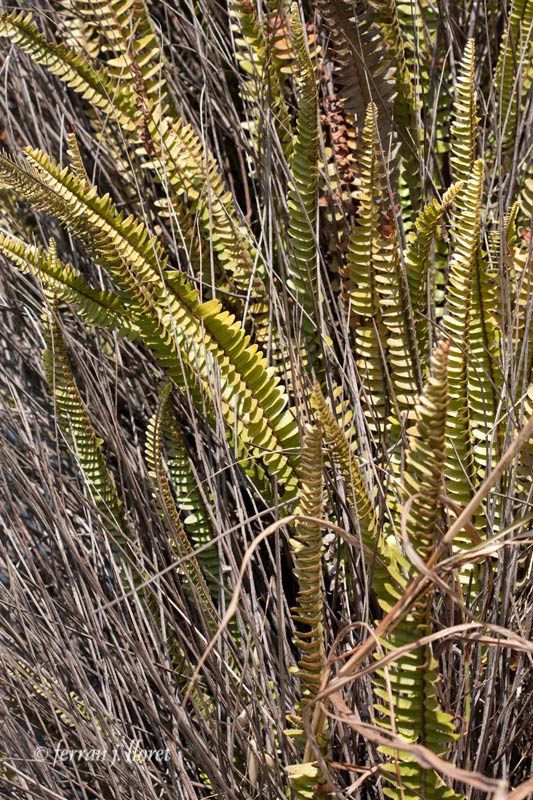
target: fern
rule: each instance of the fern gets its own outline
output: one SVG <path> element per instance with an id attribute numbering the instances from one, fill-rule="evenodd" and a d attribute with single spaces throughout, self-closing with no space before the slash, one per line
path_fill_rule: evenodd
<path id="1" fill-rule="evenodd" d="M 503 149 L 507 151 L 514 147 L 518 117 L 520 110 L 520 97 L 524 96 L 531 83 L 531 72 L 529 62 L 532 46 L 533 4 L 530 0 L 512 0 L 508 22 L 502 38 L 494 79 L 497 96 L 497 111 L 499 118 Z"/>
<path id="2" fill-rule="evenodd" d="M 162 451 L 163 447 L 163 431 L 165 420 L 170 418 L 171 383 L 166 383 L 161 392 L 157 409 L 148 425 L 145 449 L 146 458 L 154 488 L 154 495 L 172 537 L 171 542 L 179 559 L 184 561 L 185 565 L 183 569 L 198 593 L 203 610 L 212 630 L 216 630 L 218 626 L 218 620 L 211 597 L 211 593 L 204 575 L 181 521 L 180 516 L 173 497 L 169 480 L 166 474 Z"/>
<path id="3" fill-rule="evenodd" d="M 454 255 L 451 262 L 446 312 L 443 321 L 452 339 L 449 357 L 449 385 L 450 397 L 447 430 L 448 447 L 446 491 L 451 498 L 462 505 L 468 503 L 474 482 L 473 439 L 471 412 L 468 401 L 469 359 L 468 339 L 472 318 L 472 299 L 479 247 L 482 188 L 484 165 L 482 161 L 477 161 L 470 177 L 457 200 L 458 209 L 456 214 Z"/>
<path id="4" fill-rule="evenodd" d="M 241 326 L 216 300 L 200 303 L 197 293 L 182 274 L 177 274 L 167 286 L 162 274 L 167 260 L 157 240 L 149 236 L 144 224 L 131 217 L 125 218 L 117 212 L 108 196 L 100 197 L 95 188 L 87 190 L 83 182 L 66 169 L 62 169 L 39 150 L 25 150 L 29 165 L 23 165 L 0 156 L 0 180 L 29 200 L 36 209 L 56 216 L 96 254 L 97 259 L 120 289 L 146 341 L 170 376 L 182 387 L 187 382 L 193 387 L 200 376 L 209 375 L 216 361 L 223 377 L 222 395 L 223 411 L 230 436 L 236 424 L 240 427 L 239 445 L 244 448 L 243 457 L 249 448 L 291 483 L 293 458 L 290 451 L 297 445 L 296 426 L 279 383 L 268 371 L 266 361 L 250 343 Z"/>
<path id="5" fill-rule="evenodd" d="M 102 289 L 98 290 L 87 284 L 83 276 L 69 264 L 61 262 L 54 249 L 45 250 L 25 243 L 13 237 L 0 233 L 0 252 L 14 264 L 22 273 L 33 275 L 49 291 L 58 299 L 76 305 L 81 316 L 89 323 L 117 331 L 122 335 L 135 339 L 139 334 L 139 328 L 131 319 L 127 308 L 115 294 Z"/>
<path id="6" fill-rule="evenodd" d="M 462 58 L 457 82 L 457 94 L 454 106 L 455 110 L 455 116 L 452 126 L 452 155 L 451 162 L 455 178 L 459 180 L 465 180 L 470 174 L 474 165 L 476 145 L 478 118 L 476 112 L 476 99 L 474 87 L 475 51 L 474 39 L 469 39 Z"/>
<path id="7" fill-rule="evenodd" d="M 316 308 L 320 298 L 315 240 L 318 192 L 318 134 L 317 89 L 315 71 L 307 50 L 298 10 L 290 16 L 300 76 L 299 81 L 301 94 L 296 136 L 291 164 L 291 172 L 293 179 L 288 198 L 289 222 L 290 287 L 294 290 L 296 301 L 303 307 L 303 330 L 308 333 L 309 344 L 314 343 L 316 349 L 317 319 Z"/>
<path id="8" fill-rule="evenodd" d="M 302 686 L 302 694 L 304 698 L 313 697 L 318 691 L 325 660 L 324 645 L 323 595 L 322 582 L 322 538 L 320 526 L 316 523 L 306 522 L 299 522 L 296 526 L 294 535 L 291 541 L 294 556 L 295 572 L 299 584 L 297 608 L 293 612 L 293 618 L 297 628 L 295 643 L 301 654 L 298 673 Z M 300 498 L 297 513 L 318 518 L 322 516 L 323 490 L 322 457 L 322 438 L 320 426 L 314 425 L 306 432 L 303 444 L 300 483 Z"/>
<path id="9" fill-rule="evenodd" d="M 439 496 L 442 491 L 445 460 L 445 435 L 448 395 L 447 358 L 451 342 L 445 342 L 436 348 L 432 356 L 431 372 L 417 407 L 417 424 L 410 436 L 405 475 L 405 487 L 410 505 L 406 520 L 406 532 L 410 543 L 421 559 L 426 560 L 437 544 L 441 517 Z M 396 659 L 391 666 L 380 672 L 381 680 L 375 692 L 382 702 L 377 704 L 376 711 L 385 718 L 379 723 L 409 742 L 424 745 L 441 756 L 456 737 L 451 716 L 440 707 L 435 688 L 438 682 L 438 665 L 428 646 L 415 648 Z M 428 800 L 456 797 L 455 793 L 441 782 L 434 771 L 423 768 L 408 755 L 384 748 L 392 757 L 392 763 L 382 765 L 382 772 L 392 784 L 383 790 L 389 797 L 407 800 L 423 797 Z M 411 643 L 430 632 L 431 593 L 428 592 L 415 603 L 410 612 L 383 644 L 386 651 Z M 416 567 L 411 567 L 411 573 L 416 575 Z"/>
<path id="10" fill-rule="evenodd" d="M 167 463 L 170 482 L 176 498 L 176 503 L 183 521 L 183 525 L 192 543 L 194 550 L 201 550 L 197 554 L 197 558 L 206 576 L 206 580 L 212 597 L 218 598 L 220 588 L 218 579 L 219 567 L 219 558 L 217 546 L 212 543 L 213 532 L 209 514 L 208 498 L 204 497 L 196 475 L 193 471 L 190 457 L 187 452 L 186 446 L 175 416 L 168 414 L 164 420 L 164 431 L 166 439 Z"/>
<path id="11" fill-rule="evenodd" d="M 358 2 L 354 5 L 341 0 L 319 0 L 318 5 L 332 36 L 334 58 L 339 67 L 346 109 L 354 114 L 357 127 L 361 135 L 366 118 L 369 104 L 375 103 L 379 117 L 380 138 L 387 149 L 393 124 L 391 111 L 396 93 L 394 69 L 389 58 L 385 42 L 379 28 L 370 22 L 366 3 Z"/>
<path id="12" fill-rule="evenodd" d="M 236 58 L 245 77 L 240 90 L 247 107 L 247 120 L 245 125 L 260 161 L 272 135 L 271 124 L 283 147 L 285 157 L 289 159 L 292 153 L 293 139 L 292 125 L 284 94 L 284 78 L 281 66 L 275 56 L 275 40 L 267 25 L 261 23 L 256 9 L 250 0 L 233 0 L 230 4 L 230 12 L 236 48 Z M 268 120 L 265 115 L 265 107 L 273 114 L 273 120 Z"/>
<path id="13" fill-rule="evenodd" d="M 0 36 L 8 36 L 38 63 L 44 66 L 68 86 L 110 117 L 130 139 L 132 144 L 144 143 L 145 154 L 149 157 L 144 161 L 144 166 L 154 171 L 168 192 L 170 205 L 178 215 L 179 224 L 190 244 L 196 235 L 193 229 L 193 219 L 197 217 L 203 236 L 212 240 L 214 249 L 235 286 L 246 294 L 256 280 L 253 265 L 253 255 L 247 238 L 234 221 L 237 214 L 214 159 L 207 153 L 191 126 L 180 120 L 165 115 L 163 107 L 148 108 L 143 100 L 139 104 L 134 82 L 115 81 L 104 68 L 96 68 L 75 50 L 64 45 L 54 45 L 41 36 L 30 15 L 14 12 L 0 15 Z M 169 206 L 168 201 L 162 201 L 165 208 Z"/>
<path id="14" fill-rule="evenodd" d="M 55 408 L 61 428 L 74 453 L 84 479 L 85 486 L 96 507 L 101 513 L 111 536 L 122 552 L 122 556 L 131 552 L 131 544 L 127 536 L 127 528 L 123 513 L 122 504 L 118 497 L 113 478 L 107 466 L 102 447 L 103 441 L 95 432 L 73 376 L 63 336 L 57 318 L 57 312 L 53 306 L 45 315 L 47 347 L 43 354 L 43 362 L 48 381 L 53 395 Z"/>
<path id="15" fill-rule="evenodd" d="M 359 210 L 359 222 L 350 238 L 346 269 L 346 273 L 349 280 L 349 312 L 358 317 L 355 333 L 355 344 L 359 357 L 358 364 L 364 389 L 368 400 L 367 419 L 371 429 L 382 432 L 387 412 L 387 398 L 386 371 L 384 355 L 386 351 L 386 332 L 379 309 L 379 298 L 375 265 L 378 260 L 387 263 L 390 248 L 382 233 L 382 227 L 385 222 L 385 169 L 377 127 L 377 107 L 371 104 L 368 109 L 359 152 L 360 185 L 358 190 Z"/>
<path id="16" fill-rule="evenodd" d="M 105 69 L 93 67 L 79 51 L 64 44 L 53 45 L 38 30 L 30 13 L 14 12 L 0 14 L 0 36 L 7 36 L 33 58 L 35 62 L 41 65 L 97 108 L 117 122 L 124 131 L 136 132 L 139 114 L 136 109 L 134 95 L 117 92 Z"/>
<path id="17" fill-rule="evenodd" d="M 441 202 L 434 200 L 426 205 L 419 214 L 414 226 L 414 230 L 409 233 L 404 258 L 409 295 L 413 316 L 413 321 L 416 333 L 416 344 L 420 361 L 424 362 L 428 352 L 428 318 L 430 310 L 428 306 L 428 283 L 430 277 L 432 246 L 436 232 L 444 214 L 463 187 L 463 183 L 459 182 L 452 185 L 442 198 Z"/>

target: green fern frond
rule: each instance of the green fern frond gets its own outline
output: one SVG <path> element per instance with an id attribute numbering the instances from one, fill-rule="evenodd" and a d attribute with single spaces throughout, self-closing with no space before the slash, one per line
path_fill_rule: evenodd
<path id="1" fill-rule="evenodd" d="M 144 1 L 139 0 L 74 0 L 77 16 L 89 25 L 96 27 L 100 35 L 100 57 L 105 59 L 106 72 L 119 88 L 125 82 L 131 84 L 140 101 L 148 106 L 151 101 L 156 101 L 164 107 L 165 101 L 165 82 L 162 69 L 165 60 L 162 49 Z"/>
<path id="2" fill-rule="evenodd" d="M 245 460 L 251 457 L 250 467 L 258 458 L 278 472 L 279 481 L 294 485 L 293 464 L 298 441 L 297 426 L 279 382 L 269 369 L 265 359 L 232 315 L 225 311 L 216 299 L 200 304 L 198 294 L 184 275 L 177 273 L 166 284 L 164 277 L 166 257 L 157 239 L 149 236 L 144 224 L 131 216 L 126 218 L 116 210 L 109 196 L 100 197 L 94 187 L 88 191 L 83 183 L 66 168 L 62 169 L 41 151 L 27 149 L 26 154 L 29 164 L 23 165 L 0 156 L 0 182 L 9 186 L 39 210 L 56 216 L 90 249 L 120 289 L 145 340 L 169 375 L 182 387 L 187 381 L 192 388 L 200 381 L 208 394 L 218 392 L 218 377 L 211 390 L 206 378 L 215 381 L 215 373 L 220 369 L 222 409 L 230 438 L 238 430 L 239 455 Z"/>
<path id="3" fill-rule="evenodd" d="M 345 495 L 349 505 L 355 512 L 355 521 L 363 546 L 363 555 L 382 608 L 387 612 L 399 598 L 404 580 L 400 578 L 400 571 L 404 565 L 402 557 L 395 546 L 387 541 L 383 529 L 379 526 L 376 510 L 362 473 L 357 456 L 354 451 L 346 430 L 340 425 L 324 397 L 318 383 L 315 383 L 311 398 L 311 404 L 322 427 L 325 441 L 331 449 L 332 459 L 337 468 L 343 484 Z"/>
<path id="4" fill-rule="evenodd" d="M 91 184 L 81 155 L 75 131 L 67 134 L 67 142 L 68 144 L 67 153 L 69 160 L 71 171 L 77 176 L 87 189 L 91 189 Z"/>
<path id="5" fill-rule="evenodd" d="M 502 141 L 504 152 L 514 147 L 518 116 L 520 109 L 520 98 L 525 97 L 532 80 L 530 64 L 533 41 L 533 0 L 513 0 L 508 17 L 508 22 L 502 38 L 494 79 L 494 84 L 496 91 L 496 107 L 499 119 L 499 129 L 502 133 Z"/>
<path id="6" fill-rule="evenodd" d="M 185 565 L 179 571 L 185 573 L 197 590 L 203 610 L 212 630 L 217 630 L 218 620 L 207 581 L 184 528 L 172 492 L 163 457 L 163 448 L 164 430 L 172 416 L 170 404 L 172 384 L 168 382 L 161 391 L 157 408 L 148 425 L 145 446 L 145 455 L 154 490 L 154 496 L 171 535 L 171 542 L 179 559 L 185 559 Z"/>
<path id="7" fill-rule="evenodd" d="M 318 207 L 318 94 L 315 70 L 308 53 L 298 10 L 296 7 L 291 14 L 291 24 L 299 71 L 300 100 L 296 135 L 290 167 L 291 181 L 287 204 L 289 213 L 289 284 L 304 312 L 303 327 L 309 338 L 308 344 L 317 342 L 317 321 L 316 307 L 320 300 L 319 292 L 316 235 L 316 222 Z"/>
<path id="8" fill-rule="evenodd" d="M 348 498 L 353 504 L 357 511 L 357 516 L 361 529 L 363 541 L 373 549 L 377 530 L 377 521 L 372 501 L 361 472 L 358 462 L 346 433 L 336 419 L 324 396 L 318 382 L 314 386 L 311 398 L 311 404 L 324 431 L 326 440 L 332 449 L 333 456 L 338 466 L 346 488 Z"/>
<path id="9" fill-rule="evenodd" d="M 40 33 L 29 14 L 12 12 L 0 15 L 0 36 L 9 36 L 11 40 L 68 86 L 110 117 L 128 137 L 132 146 L 143 145 L 145 158 L 143 166 L 154 171 L 169 195 L 169 200 L 162 201 L 163 206 L 178 214 L 180 227 L 186 237 L 190 234 L 190 243 L 196 241 L 194 222 L 196 217 L 205 243 L 212 241 L 214 250 L 231 279 L 234 287 L 247 295 L 251 287 L 258 292 L 262 286 L 254 268 L 254 255 L 247 236 L 237 224 L 238 214 L 216 163 L 190 125 L 164 115 L 165 109 L 158 104 L 152 108 L 139 101 L 134 82 L 123 81 L 118 87 L 104 68 L 93 67 L 79 52 L 63 44 L 57 45 L 51 43 Z"/>
<path id="10" fill-rule="evenodd" d="M 450 206 L 463 187 L 463 182 L 457 182 L 451 186 L 443 196 L 441 201 L 433 200 L 422 209 L 415 222 L 414 230 L 409 233 L 407 239 L 407 244 L 404 254 L 404 260 L 411 307 L 413 313 L 419 359 L 424 362 L 429 350 L 428 329 L 428 283 L 431 265 L 431 256 L 432 246 L 437 229 L 445 212 Z"/>
<path id="11" fill-rule="evenodd" d="M 60 427 L 78 462 L 88 494 L 102 514 L 111 535 L 126 554 L 130 551 L 131 544 L 128 540 L 121 502 L 118 497 L 113 478 L 107 466 L 102 446 L 103 440 L 97 436 L 95 432 L 73 376 L 62 332 L 58 322 L 56 309 L 53 307 L 45 313 L 45 337 L 47 346 L 43 354 L 44 369 L 50 386 Z"/>
<path id="12" fill-rule="evenodd" d="M 64 28 L 63 36 L 66 44 L 74 49 L 86 54 L 87 57 L 92 60 L 97 59 L 101 51 L 101 32 L 97 25 L 88 20 L 83 18 L 77 8 L 76 0 L 57 0 L 58 6 L 61 10 L 61 17 Z"/>
<path id="13" fill-rule="evenodd" d="M 322 535 L 320 525 L 309 522 L 297 522 L 291 543 L 294 559 L 294 570 L 298 583 L 297 607 L 291 611 L 296 628 L 294 641 L 300 652 L 300 657 L 298 673 L 302 686 L 302 697 L 307 699 L 315 696 L 318 692 L 325 661 L 324 638 L 322 560 Z M 306 431 L 303 442 L 299 483 L 300 499 L 296 513 L 309 516 L 320 518 L 323 512 L 323 485 L 322 440 L 321 426 L 315 424 Z"/>
<path id="14" fill-rule="evenodd" d="M 305 762 L 307 763 L 296 764 L 287 766 L 286 770 L 295 800 L 316 800 L 321 774 L 320 769 L 316 762 Z"/>
<path id="15" fill-rule="evenodd" d="M 171 415 L 166 417 L 164 431 L 165 435 L 169 478 L 184 527 L 195 550 L 202 549 L 197 554 L 197 558 L 205 574 L 212 598 L 217 598 L 219 593 L 219 556 L 216 544 L 212 544 L 213 530 L 208 511 L 209 498 L 201 491 L 198 477 L 193 470 L 190 457 L 187 452 L 184 440 L 175 416 Z"/>
<path id="16" fill-rule="evenodd" d="M 59 259 L 54 251 L 27 244 L 13 237 L 0 233 L 0 252 L 23 273 L 33 275 L 43 286 L 60 300 L 76 305 L 82 318 L 92 324 L 112 330 L 117 330 L 120 335 L 130 338 L 138 338 L 139 328 L 130 318 L 129 311 L 115 294 L 104 290 L 98 290 L 87 284 L 82 275 L 68 263 L 64 263 Z"/>
<path id="17" fill-rule="evenodd" d="M 384 356 L 386 352 L 386 332 L 380 312 L 379 298 L 375 265 L 380 258 L 386 260 L 389 255 L 389 246 L 382 234 L 382 230 L 388 219 L 385 199 L 388 195 L 385 177 L 385 168 L 377 126 L 377 106 L 370 104 L 367 111 L 364 130 L 361 138 L 359 156 L 360 184 L 357 193 L 359 204 L 358 223 L 350 238 L 346 264 L 346 275 L 349 281 L 349 312 L 358 318 L 355 327 L 355 343 L 358 356 L 358 365 L 367 400 L 366 415 L 370 430 L 382 431 L 385 425 L 388 391 Z"/>
<path id="18" fill-rule="evenodd" d="M 431 371 L 418 404 L 416 413 L 417 425 L 410 435 L 405 474 L 405 489 L 411 505 L 406 520 L 406 531 L 411 544 L 423 561 L 428 558 L 438 541 L 440 498 L 443 486 L 445 458 L 445 436 L 448 396 L 448 377 L 447 360 L 451 342 L 445 341 L 436 348 L 431 357 Z M 422 744 L 438 755 L 443 755 L 456 737 L 451 716 L 441 708 L 435 688 L 438 682 L 438 665 L 428 646 L 416 647 L 377 673 L 376 692 L 379 699 L 375 709 L 380 716 L 379 724 L 392 731 L 408 742 Z M 423 797 L 432 800 L 457 797 L 453 791 L 444 785 L 433 770 L 425 770 L 407 753 L 400 753 L 390 748 L 379 748 L 392 757 L 392 762 L 382 765 L 382 772 L 390 784 L 384 788 L 385 795 L 395 799 L 414 800 Z M 401 622 L 383 644 L 385 652 L 413 642 L 430 632 L 431 591 L 417 600 L 408 616 Z M 413 564 L 410 569 L 412 578 L 418 573 Z"/>
<path id="19" fill-rule="evenodd" d="M 168 196 L 168 200 L 161 201 L 159 205 L 165 213 L 169 209 L 178 210 L 180 225 L 186 235 L 188 230 L 195 239 L 199 230 L 202 243 L 211 243 L 214 252 L 223 270 L 223 274 L 232 287 L 247 296 L 249 291 L 262 297 L 266 294 L 259 268 L 255 263 L 255 254 L 248 231 L 238 224 L 239 214 L 214 158 L 206 149 L 191 125 L 166 117 L 162 119 L 151 119 L 148 123 L 148 130 L 156 148 L 153 158 L 143 166 L 156 172 Z"/>
<path id="20" fill-rule="evenodd" d="M 8 37 L 34 60 L 96 107 L 116 121 L 124 131 L 137 132 L 136 122 L 140 113 L 136 110 L 134 95 L 117 92 L 105 69 L 92 66 L 79 51 L 64 44 L 56 45 L 50 42 L 38 31 L 30 13 L 14 12 L 0 14 L 0 36 Z"/>
<path id="21" fill-rule="evenodd" d="M 473 168 L 475 158 L 477 135 L 477 128 L 479 121 L 476 111 L 477 106 L 474 82 L 475 78 L 475 44 L 473 39 L 468 39 L 459 69 L 454 107 L 455 114 L 451 129 L 452 139 L 452 150 L 451 163 L 454 176 L 458 180 L 467 179 Z"/>
<path id="22" fill-rule="evenodd" d="M 421 380 L 415 330 L 404 271 L 400 259 L 396 231 L 394 227 L 388 238 L 382 238 L 382 242 L 373 264 L 382 322 L 387 334 L 388 364 L 393 396 L 389 432 L 392 434 L 401 418 L 412 408 L 414 401 L 420 390 Z"/>
<path id="23" fill-rule="evenodd" d="M 498 410 L 503 387 L 503 377 L 501 361 L 501 332 L 499 323 L 500 309 L 500 297 L 497 290 L 497 284 L 490 272 L 485 252 L 480 247 L 474 265 L 472 292 L 472 314 L 469 327 L 468 340 L 469 359 L 468 370 L 468 393 L 472 434 L 474 442 L 474 458 L 481 479 L 490 471 L 500 457 L 502 444 L 500 432 L 495 429 L 494 422 L 497 418 Z"/>
<path id="24" fill-rule="evenodd" d="M 440 504 L 439 497 L 443 491 L 445 455 L 445 434 L 448 399 L 448 358 L 451 342 L 447 340 L 436 347 L 431 357 L 431 371 L 419 400 L 415 414 L 416 426 L 409 436 L 409 449 L 407 454 L 404 481 L 406 490 L 412 499 L 409 513 L 406 524 L 410 541 L 424 560 L 428 559 L 437 541 L 437 525 Z"/>
<path id="25" fill-rule="evenodd" d="M 457 208 L 454 233 L 455 237 L 454 251 L 450 266 L 446 310 L 443 321 L 452 341 L 449 354 L 449 389 L 450 395 L 447 434 L 448 447 L 446 491 L 450 498 L 464 506 L 470 498 L 474 479 L 473 449 L 474 445 L 471 414 L 468 397 L 469 365 L 470 364 L 468 338 L 472 319 L 473 290 L 480 244 L 480 227 L 484 164 L 480 159 L 475 165 L 472 172 L 462 191 L 456 200 Z"/>
<path id="26" fill-rule="evenodd" d="M 230 18 L 234 34 L 236 59 L 245 77 L 240 89 L 248 111 L 245 127 L 260 156 L 272 135 L 269 126 L 273 125 L 281 143 L 285 157 L 289 160 L 292 154 L 293 136 L 292 125 L 284 93 L 284 78 L 279 60 L 275 56 L 275 34 L 270 31 L 268 25 L 261 22 L 254 4 L 249 0 L 231 0 L 229 7 Z M 263 112 L 268 108 L 271 119 L 267 119 Z"/>

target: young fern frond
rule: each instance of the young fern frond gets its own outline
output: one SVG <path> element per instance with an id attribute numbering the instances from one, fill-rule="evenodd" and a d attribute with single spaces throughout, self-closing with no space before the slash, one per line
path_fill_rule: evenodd
<path id="1" fill-rule="evenodd" d="M 431 370 L 416 410 L 417 425 L 410 435 L 405 474 L 405 488 L 410 510 L 405 517 L 405 534 L 419 557 L 424 560 L 429 557 L 438 541 L 440 514 L 440 495 L 443 489 L 445 457 L 445 435 L 448 395 L 447 358 L 451 342 L 445 341 L 436 348 L 431 359 Z M 438 681 L 438 666 L 429 646 L 415 647 L 380 671 L 375 692 L 380 700 L 375 710 L 384 717 L 379 723 L 408 742 L 424 745 L 436 754 L 443 755 L 456 737 L 451 716 L 441 708 L 435 688 Z M 390 783 L 384 789 L 385 794 L 395 800 L 417 800 L 421 797 L 431 800 L 444 800 L 456 797 L 453 791 L 444 785 L 435 772 L 419 765 L 410 754 L 387 748 L 379 748 L 392 757 L 392 762 L 381 765 L 382 773 Z M 414 642 L 430 632 L 432 592 L 427 592 L 415 602 L 410 612 L 382 644 L 386 652 Z M 417 574 L 416 565 L 410 565 L 411 578 Z"/>
<path id="2" fill-rule="evenodd" d="M 456 99 L 454 103 L 455 114 L 451 129 L 452 145 L 451 166 L 456 180 L 463 180 L 467 179 L 473 168 L 476 152 L 477 128 L 479 121 L 477 114 L 476 92 L 474 87 L 475 75 L 475 44 L 473 39 L 468 39 L 460 66 L 457 82 Z"/>
<path id="3" fill-rule="evenodd" d="M 411 543 L 423 559 L 428 560 L 437 541 L 439 518 L 441 504 L 439 498 L 443 490 L 445 455 L 445 432 L 448 402 L 448 356 L 451 344 L 451 340 L 445 340 L 434 349 L 431 358 L 431 369 L 422 393 L 418 401 L 415 414 L 416 424 L 414 430 L 409 432 L 409 448 L 407 453 L 404 480 L 405 489 L 410 501 L 409 513 L 406 519 L 407 532 Z"/>
<path id="4" fill-rule="evenodd" d="M 182 387 L 187 382 L 193 387 L 200 381 L 209 395 L 210 389 L 204 378 L 220 369 L 222 410 L 230 437 L 239 425 L 238 445 L 243 458 L 259 458 L 278 471 L 279 480 L 294 486 L 293 463 L 298 437 L 295 419 L 287 408 L 287 400 L 278 380 L 270 373 L 265 359 L 251 342 L 240 324 L 215 300 L 200 304 L 198 294 L 183 274 L 178 273 L 166 284 L 164 276 L 166 257 L 157 239 L 150 236 L 143 223 L 130 216 L 126 218 L 116 210 L 109 196 L 100 197 L 95 188 L 87 190 L 83 182 L 66 169 L 62 169 L 40 150 L 25 150 L 29 165 L 20 164 L 0 156 L 0 181 L 12 188 L 39 210 L 56 216 L 89 248 L 117 285 L 145 339 L 167 373 Z"/>
<path id="5" fill-rule="evenodd" d="M 171 543 L 179 559 L 184 561 L 184 566 L 179 568 L 196 588 L 208 624 L 212 632 L 218 628 L 218 619 L 208 584 L 182 523 L 172 492 L 163 457 L 163 443 L 165 423 L 171 416 L 170 404 L 172 384 L 168 382 L 161 390 L 157 408 L 148 425 L 145 448 L 145 455 L 154 490 L 154 496 L 171 535 Z"/>
<path id="6" fill-rule="evenodd" d="M 469 362 L 468 367 L 468 396 L 472 433 L 474 444 L 474 459 L 481 478 L 488 474 L 501 455 L 502 439 L 494 425 L 503 387 L 503 376 L 500 356 L 501 336 L 498 320 L 500 313 L 500 299 L 494 279 L 490 274 L 486 254 L 480 246 L 474 264 L 474 271 L 472 277 L 472 313 L 468 335 Z"/>

